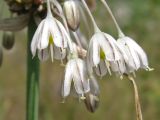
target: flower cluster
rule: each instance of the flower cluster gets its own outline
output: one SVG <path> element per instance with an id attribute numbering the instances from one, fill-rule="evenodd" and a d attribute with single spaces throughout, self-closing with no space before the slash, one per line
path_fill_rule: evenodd
<path id="1" fill-rule="evenodd" d="M 78 97 L 85 101 L 87 107 L 90 111 L 94 111 L 96 109 L 97 105 L 96 105 L 99 100 L 99 87 L 94 74 L 102 77 L 107 74 L 111 75 L 114 73 L 122 79 L 124 75 L 131 75 L 135 73 L 138 69 L 142 68 L 149 71 L 153 69 L 149 68 L 147 56 L 143 49 L 131 38 L 124 35 L 107 4 L 105 0 L 100 0 L 104 5 L 107 9 L 111 16 L 116 26 L 119 36 L 117 40 L 109 34 L 102 31 L 100 29 L 97 25 L 93 17 L 90 9 L 87 4 L 89 1 L 87 0 L 70 0 L 64 1 L 63 7 L 57 0 L 47 0 L 47 14 L 45 18 L 40 22 L 32 40 L 31 47 L 31 51 L 34 57 L 37 53 L 40 60 L 45 61 L 51 56 L 51 60 L 60 59 L 61 61 L 65 58 L 67 58 L 67 61 L 65 69 L 64 81 L 62 87 L 62 95 L 65 99 L 70 93 L 72 85 L 75 87 L 71 90 L 75 90 Z M 90 40 L 88 42 L 86 37 L 82 34 L 80 26 L 82 18 L 86 25 L 88 25 L 87 20 L 86 14 L 87 12 L 93 24 L 94 32 Z M 95 0 L 89 0 L 93 2 Z M 94 7 L 91 7 L 93 11 Z"/>

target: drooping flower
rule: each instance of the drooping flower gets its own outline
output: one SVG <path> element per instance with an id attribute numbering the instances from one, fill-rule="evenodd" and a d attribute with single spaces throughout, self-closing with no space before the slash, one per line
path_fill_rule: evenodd
<path id="1" fill-rule="evenodd" d="M 153 70 L 153 69 L 149 67 L 148 63 L 148 59 L 146 54 L 142 48 L 132 39 L 129 37 L 125 37 L 127 36 L 123 37 L 122 37 L 117 40 L 118 44 L 122 46 L 125 50 L 128 56 L 129 60 L 128 60 L 131 66 L 132 67 L 128 67 L 129 69 L 129 71 L 135 71 L 139 69 L 140 68 L 142 68 L 148 70 L 148 71 Z"/>
<path id="2" fill-rule="evenodd" d="M 86 66 L 84 61 L 78 58 L 74 58 L 69 60 L 66 66 L 65 72 L 65 76 L 64 81 L 62 88 L 62 95 L 64 98 L 68 96 L 70 93 L 71 85 L 73 80 L 74 87 L 76 91 L 76 92 L 80 97 L 81 95 L 81 99 L 85 99 L 84 94 L 90 91 L 89 79 L 88 79 L 87 75 Z"/>
<path id="3" fill-rule="evenodd" d="M 61 56 L 63 56 L 65 55 L 64 48 L 67 48 L 67 42 L 68 42 L 70 38 L 67 33 L 64 27 L 61 22 L 60 22 L 52 16 L 52 14 L 50 10 L 50 5 L 46 4 L 48 5 L 48 12 L 46 18 L 43 20 L 42 20 L 37 29 L 33 37 L 31 45 L 31 51 L 33 55 L 33 57 L 35 56 L 37 49 L 39 53 L 39 56 L 42 56 L 38 58 L 44 58 L 41 60 L 45 60 L 48 57 L 47 54 L 48 49 L 50 49 L 50 52 L 52 61 L 53 61 L 54 55 L 53 55 L 55 51 L 54 51 L 54 47 L 58 47 L 55 49 L 59 48 L 62 52 L 60 53 L 64 55 Z"/>
<path id="4" fill-rule="evenodd" d="M 147 55 L 146 54 L 142 48 L 131 38 L 126 36 L 125 35 L 122 31 L 113 14 L 109 6 L 105 0 L 100 0 L 104 5 L 109 13 L 117 29 L 119 35 L 118 44 L 123 48 L 124 48 L 125 51 L 129 59 L 127 64 L 125 61 L 121 61 L 122 63 L 121 65 L 125 63 L 126 65 L 124 66 L 125 70 L 125 74 L 126 72 L 127 74 L 135 71 L 136 70 L 140 69 L 138 68 L 143 68 L 150 71 L 150 70 L 154 70 L 151 68 L 149 68 L 148 63 Z M 116 63 L 115 66 L 117 66 Z"/>
<path id="5" fill-rule="evenodd" d="M 111 76 L 111 70 L 113 71 L 116 69 L 119 74 L 122 75 L 124 71 L 124 67 L 118 65 L 120 61 L 124 61 L 123 60 L 127 62 L 128 57 L 127 56 L 126 54 L 117 43 L 115 39 L 110 35 L 101 31 L 98 27 L 87 5 L 85 1 L 86 0 L 81 0 L 89 15 L 93 24 L 94 30 L 94 34 L 91 39 L 89 44 L 88 55 L 88 60 L 87 60 L 90 65 L 96 69 L 97 76 L 98 75 L 103 76 L 108 72 Z M 118 64 L 115 66 L 111 65 L 115 63 Z M 120 68 L 121 67 L 123 68 Z"/>
<path id="6" fill-rule="evenodd" d="M 95 33 L 91 39 L 89 46 L 88 58 L 90 63 L 92 67 L 96 67 L 96 73 L 101 76 L 104 76 L 108 71 L 110 75 L 111 74 L 111 70 L 114 71 L 114 69 L 117 69 L 119 73 L 123 74 L 124 71 L 122 67 L 124 66 L 113 66 L 114 64 L 118 64 L 119 62 L 124 60 L 125 61 L 127 62 L 128 58 L 124 51 L 123 50 L 117 43 L 115 39 L 110 35 L 102 32 L 97 32 L 99 33 Z"/>

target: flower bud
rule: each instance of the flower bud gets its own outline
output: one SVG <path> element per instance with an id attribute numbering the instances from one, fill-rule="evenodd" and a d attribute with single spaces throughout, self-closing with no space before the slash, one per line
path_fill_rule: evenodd
<path id="1" fill-rule="evenodd" d="M 15 41 L 15 37 L 13 32 L 6 31 L 8 32 L 4 32 L 3 37 L 3 39 L 2 44 L 4 48 L 9 50 L 10 49 L 13 47 Z"/>
<path id="2" fill-rule="evenodd" d="M 94 113 L 97 108 L 98 108 L 99 104 L 99 97 L 90 93 L 88 93 L 85 97 L 86 99 L 84 101 L 86 107 L 88 111 Z"/>
<path id="3" fill-rule="evenodd" d="M 72 0 L 68 0 L 64 2 L 64 7 L 63 7 L 67 22 L 68 25 L 70 29 L 74 31 L 77 30 L 78 26 L 79 28 L 80 20 L 80 15 L 78 7 L 78 3 L 76 1 Z"/>
<path id="4" fill-rule="evenodd" d="M 3 52 L 1 46 L 0 48 L 0 67 L 1 67 L 3 60 Z"/>

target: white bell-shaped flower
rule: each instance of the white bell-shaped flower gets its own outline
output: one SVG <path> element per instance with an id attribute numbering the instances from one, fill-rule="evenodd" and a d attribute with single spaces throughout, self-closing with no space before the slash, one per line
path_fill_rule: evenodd
<path id="1" fill-rule="evenodd" d="M 137 69 L 142 68 L 147 70 L 151 70 L 153 69 L 149 68 L 147 55 L 146 54 L 142 48 L 132 39 L 129 37 L 122 37 L 117 40 L 118 44 L 122 46 L 125 50 L 126 54 L 127 53 L 129 60 L 128 59 L 129 63 L 128 70 L 130 71 L 139 70 Z"/>
<path id="2" fill-rule="evenodd" d="M 64 27 L 61 22 L 60 22 L 52 16 L 51 12 L 49 12 L 48 11 L 47 16 L 44 20 L 42 20 L 37 29 L 33 37 L 31 44 L 31 51 L 34 58 L 35 55 L 38 48 L 39 56 L 41 56 L 40 59 L 42 56 L 45 57 L 45 58 L 41 60 L 45 60 L 47 57 L 46 49 L 49 48 L 50 50 L 52 60 L 53 62 L 53 57 L 54 47 L 57 47 L 61 49 L 63 52 L 61 52 L 62 56 L 66 55 L 64 54 L 66 53 L 62 50 L 67 47 L 67 42 L 68 42 L 70 38 Z M 42 53 L 46 53 L 45 55 Z M 56 49 L 58 48 L 54 48 Z"/>
<path id="3" fill-rule="evenodd" d="M 69 60 L 66 66 L 65 72 L 65 76 L 63 85 L 62 90 L 62 95 L 64 98 L 68 96 L 70 93 L 71 86 L 72 80 L 74 85 L 76 91 L 79 96 L 81 96 L 81 99 L 84 99 L 84 94 L 90 91 L 90 89 L 89 80 L 87 74 L 86 66 L 84 61 L 78 58 L 74 58 Z"/>
<path id="4" fill-rule="evenodd" d="M 111 70 L 114 71 L 114 69 L 117 69 L 121 72 L 119 73 L 123 73 L 124 70 L 121 70 L 124 68 L 116 68 L 122 66 L 114 66 L 111 64 L 118 64 L 120 60 L 121 61 L 123 60 L 127 62 L 128 58 L 126 54 L 123 49 L 119 46 L 114 38 L 110 35 L 102 32 L 97 32 L 99 33 L 94 34 L 92 38 L 91 39 L 89 46 L 89 50 L 88 57 L 90 63 L 92 67 L 96 67 L 96 73 L 101 76 L 104 76 L 107 72 L 108 70 L 109 74 L 111 74 Z M 113 70 L 111 69 L 114 68 Z"/>

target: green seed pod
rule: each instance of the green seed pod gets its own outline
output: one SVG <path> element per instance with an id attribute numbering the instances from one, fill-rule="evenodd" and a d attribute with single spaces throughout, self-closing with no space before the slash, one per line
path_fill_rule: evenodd
<path id="1" fill-rule="evenodd" d="M 78 7 L 79 9 L 78 4 L 75 0 L 68 0 L 64 2 L 64 6 L 63 7 L 67 22 L 70 29 L 74 31 L 78 29 L 80 22 L 80 13 Z"/>
<path id="2" fill-rule="evenodd" d="M 89 112 L 94 113 L 98 107 L 99 105 L 99 97 L 90 93 L 87 93 L 89 94 L 85 95 L 86 100 L 85 98 L 84 101 L 86 107 Z"/>
<path id="3" fill-rule="evenodd" d="M 13 32 L 12 32 L 6 31 L 8 32 L 4 32 L 3 35 L 3 39 L 2 44 L 5 49 L 10 50 L 13 46 L 15 41 L 15 37 Z"/>
<path id="4" fill-rule="evenodd" d="M 3 58 L 3 52 L 1 46 L 0 48 L 0 68 L 2 66 Z"/>

